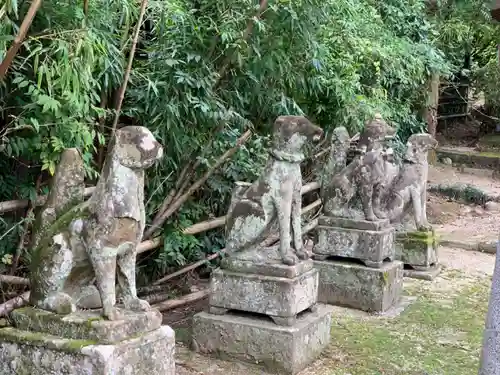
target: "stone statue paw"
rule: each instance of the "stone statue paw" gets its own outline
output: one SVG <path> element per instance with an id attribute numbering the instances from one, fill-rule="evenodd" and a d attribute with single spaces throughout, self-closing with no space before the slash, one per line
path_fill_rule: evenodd
<path id="1" fill-rule="evenodd" d="M 54 312 L 54 313 L 62 315 L 67 315 L 72 313 L 76 311 L 76 307 L 71 296 L 65 293 L 55 293 L 48 295 L 46 299 L 39 305 L 42 309 Z"/>
<path id="2" fill-rule="evenodd" d="M 296 252 L 295 253 L 300 260 L 305 260 L 309 259 L 309 254 L 304 250 L 296 250 Z"/>
<path id="3" fill-rule="evenodd" d="M 425 224 L 420 224 L 417 229 L 420 231 L 425 232 L 432 231 L 432 226 L 428 223 L 423 223 Z"/>
<path id="4" fill-rule="evenodd" d="M 131 299 L 125 302 L 125 308 L 132 311 L 147 311 L 151 310 L 151 306 L 150 305 L 147 301 L 139 299 L 140 298 L 134 298 L 136 299 Z"/>
<path id="5" fill-rule="evenodd" d="M 285 265 L 293 266 L 294 265 L 297 263 L 297 258 L 292 255 L 287 255 L 283 257 L 282 260 Z"/>
<path id="6" fill-rule="evenodd" d="M 370 215 L 366 215 L 365 219 L 368 221 L 376 221 L 377 219 L 377 217 L 373 214 L 368 214 Z"/>
<path id="7" fill-rule="evenodd" d="M 122 320 L 125 318 L 125 315 L 115 306 L 112 307 L 107 309 L 104 309 L 104 313 L 103 314 L 107 319 L 111 321 Z"/>

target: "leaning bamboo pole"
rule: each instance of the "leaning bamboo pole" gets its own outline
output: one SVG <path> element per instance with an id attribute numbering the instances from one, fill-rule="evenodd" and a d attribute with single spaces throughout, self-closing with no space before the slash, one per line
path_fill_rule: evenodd
<path id="1" fill-rule="evenodd" d="M 225 216 L 194 224 L 182 231 L 187 235 L 192 235 L 204 232 L 212 229 L 219 228 L 225 225 Z M 159 280 L 154 283 L 155 285 L 186 273 L 197 268 L 206 263 L 216 258 L 225 252 L 225 248 L 211 255 L 204 259 L 194 263 Z M 0 305 L 0 316 L 9 314 L 13 309 L 18 308 L 26 304 L 29 298 L 29 291 Z M 137 249 L 138 254 L 152 250 L 160 246 L 163 240 L 161 236 L 151 240 L 147 240 L 140 243 Z M 15 285 L 29 285 L 29 279 L 25 278 L 5 275 L 0 275 L 0 284 L 3 283 Z M 301 193 L 304 194 L 319 189 L 319 182 L 312 182 L 303 186 Z M 305 214 L 311 211 L 315 208 L 321 206 L 321 200 L 319 199 L 301 209 L 301 213 Z M 313 219 L 309 224 L 305 226 L 303 232 L 304 234 L 315 228 L 317 224 L 317 219 Z M 278 241 L 277 237 L 270 237 L 262 245 L 269 246 Z M 38 197 L 37 206 L 40 199 L 45 201 L 46 197 Z M 90 195 L 92 191 L 88 192 L 86 188 L 86 194 Z"/>

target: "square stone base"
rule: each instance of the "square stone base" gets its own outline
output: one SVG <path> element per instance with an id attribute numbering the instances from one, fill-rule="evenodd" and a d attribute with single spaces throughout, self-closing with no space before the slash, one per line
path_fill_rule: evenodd
<path id="1" fill-rule="evenodd" d="M 440 273 L 442 268 L 441 269 L 441 265 L 437 264 L 425 270 L 421 270 L 407 269 L 404 270 L 404 277 L 430 281 L 434 280 Z"/>
<path id="2" fill-rule="evenodd" d="M 392 261 L 395 256 L 395 229 L 390 225 L 388 220 L 384 220 L 371 222 L 370 221 L 349 219 L 337 217 L 332 217 L 322 216 L 316 229 L 318 238 L 313 250 L 313 257 L 317 260 L 325 260 L 329 257 L 340 257 L 356 259 L 362 261 L 366 266 L 377 268 L 382 266 L 383 262 L 387 260 Z"/>
<path id="3" fill-rule="evenodd" d="M 220 269 L 213 271 L 211 279 L 211 292 L 209 300 L 210 312 L 218 314 L 223 314 L 231 310 L 263 314 L 275 319 L 276 323 L 284 325 L 294 324 L 295 319 L 298 314 L 312 307 L 317 302 L 318 284 L 318 271 L 313 268 L 312 260 L 302 262 L 307 265 L 300 266 L 306 271 L 292 278 L 273 276 L 267 276 L 258 274 L 237 272 L 226 269 Z"/>
<path id="4" fill-rule="evenodd" d="M 174 332 L 169 326 L 162 326 L 155 330 L 112 345 L 100 345 L 90 340 L 73 340 L 9 327 L 0 329 L 0 374 L 5 375 L 110 375 L 175 375 L 175 364 L 174 359 L 175 337 Z"/>
<path id="5" fill-rule="evenodd" d="M 19 330 L 43 333 L 48 334 L 67 339 L 93 341 L 102 344 L 111 344 L 119 342 L 131 337 L 135 337 L 147 332 L 160 328 L 162 321 L 162 315 L 159 311 L 155 310 L 144 312 L 137 312 L 121 310 L 124 316 L 123 320 L 110 321 L 102 317 L 102 310 L 91 310 L 79 311 L 66 315 L 60 315 L 47 311 L 32 307 L 24 307 L 13 311 L 10 316 L 14 326 Z"/>
<path id="6" fill-rule="evenodd" d="M 318 305 L 314 312 L 308 312 L 301 315 L 294 326 L 288 327 L 278 326 L 265 317 L 248 316 L 231 314 L 222 315 L 215 315 L 205 312 L 195 315 L 193 321 L 193 348 L 196 352 L 215 355 L 225 358 L 232 358 L 262 365 L 273 372 L 295 375 L 315 360 L 329 343 L 330 339 L 331 319 L 331 306 Z"/>
<path id="7" fill-rule="evenodd" d="M 399 261 L 389 262 L 384 263 L 382 267 L 377 269 L 367 267 L 354 263 L 334 261 L 315 261 L 314 263 L 319 272 L 319 283 L 318 302 L 349 307 L 369 312 L 384 312 L 396 304 L 400 300 L 403 288 L 403 263 Z"/>
<path id="8" fill-rule="evenodd" d="M 396 237 L 396 259 L 400 260 L 406 265 L 410 266 L 414 269 L 420 271 L 425 271 L 430 269 L 438 264 L 438 255 L 437 251 L 438 247 L 438 240 L 436 234 L 432 231 L 426 232 L 417 231 L 411 232 L 398 233 Z"/>

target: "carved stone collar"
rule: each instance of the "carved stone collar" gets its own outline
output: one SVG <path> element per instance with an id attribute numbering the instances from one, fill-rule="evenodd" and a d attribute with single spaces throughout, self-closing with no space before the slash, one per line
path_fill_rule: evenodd
<path id="1" fill-rule="evenodd" d="M 305 158 L 304 154 L 302 153 L 293 154 L 273 149 L 273 150 L 270 151 L 270 155 L 276 159 L 278 160 L 287 162 L 292 163 L 298 163 L 302 162 Z"/>

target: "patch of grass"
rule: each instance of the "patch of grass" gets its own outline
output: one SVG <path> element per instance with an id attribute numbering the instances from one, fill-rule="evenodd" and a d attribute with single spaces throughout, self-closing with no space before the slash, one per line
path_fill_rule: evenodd
<path id="1" fill-rule="evenodd" d="M 452 296 L 445 292 L 439 293 L 427 291 L 423 289 L 411 294 L 420 294 L 419 299 L 400 316 L 394 319 L 361 319 L 354 317 L 342 317 L 333 324 L 332 329 L 331 352 L 343 353 L 341 361 L 335 360 L 324 374 L 333 375 L 418 375 L 469 375 L 477 373 L 485 316 L 488 302 L 490 282 L 488 277 L 456 291 Z"/>

